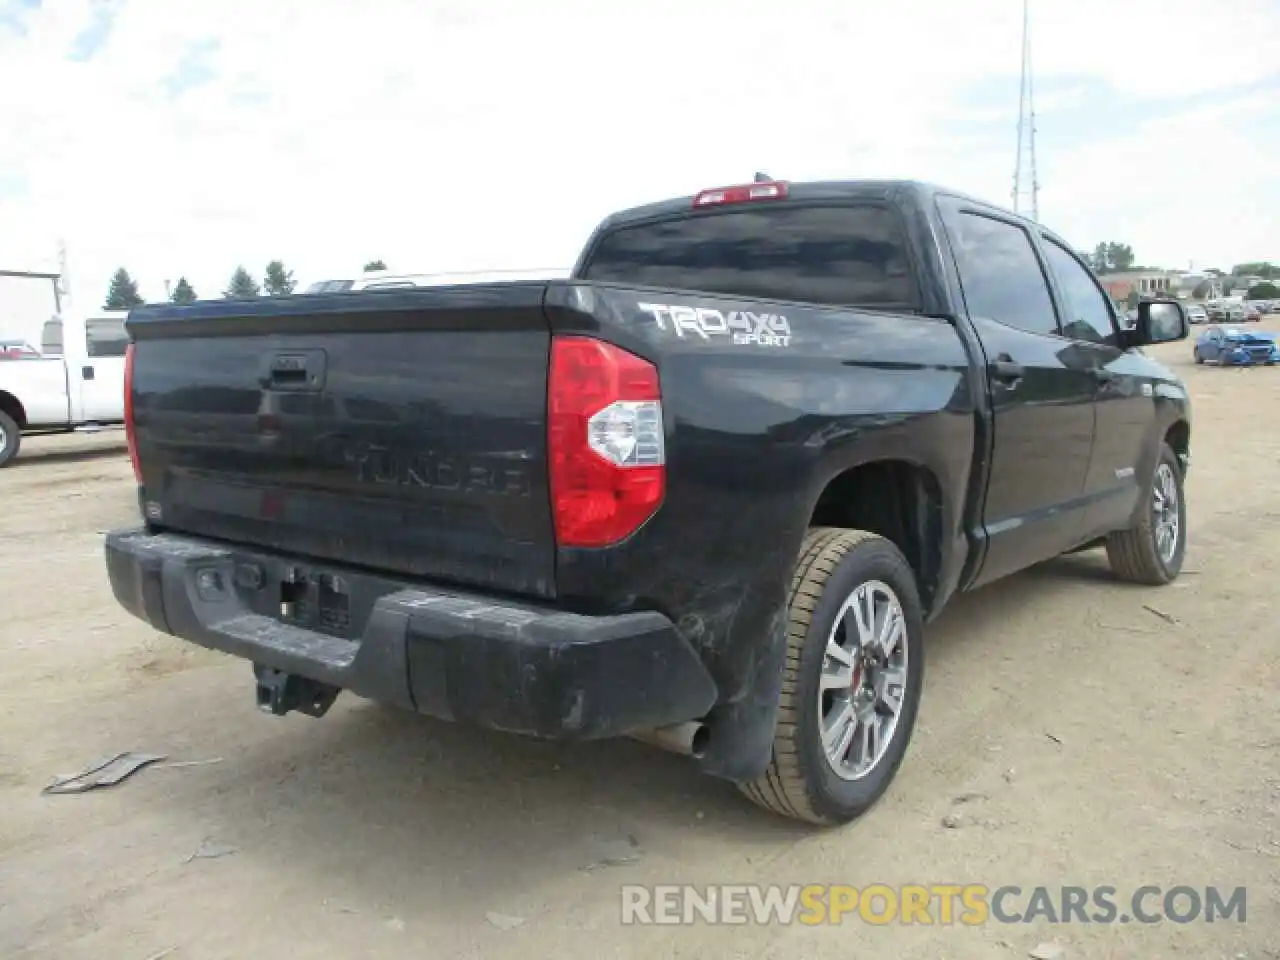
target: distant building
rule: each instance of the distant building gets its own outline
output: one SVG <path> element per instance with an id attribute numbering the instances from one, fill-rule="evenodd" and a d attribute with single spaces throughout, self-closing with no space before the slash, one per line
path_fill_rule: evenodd
<path id="1" fill-rule="evenodd" d="M 1166 296 L 1175 295 L 1180 286 L 1181 281 L 1179 276 L 1175 271 L 1152 270 L 1139 270 L 1108 273 L 1099 278 L 1113 301 L 1124 302 L 1134 291 L 1140 296 Z"/>
<path id="2" fill-rule="evenodd" d="M 1200 288 L 1201 296 L 1195 299 L 1220 299 L 1223 295 L 1223 279 L 1220 274 L 1195 272 L 1190 271 L 1178 274 L 1178 281 L 1175 292 L 1178 297 L 1188 299 L 1195 297 L 1195 292 Z"/>

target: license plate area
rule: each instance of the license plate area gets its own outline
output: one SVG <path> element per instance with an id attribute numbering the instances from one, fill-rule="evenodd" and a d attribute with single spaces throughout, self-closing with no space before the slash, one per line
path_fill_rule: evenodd
<path id="1" fill-rule="evenodd" d="M 342 636 L 350 636 L 352 620 L 350 582 L 339 574 L 296 566 L 289 566 L 277 579 L 278 609 L 279 619 L 283 622 L 320 630 Z"/>
<path id="2" fill-rule="evenodd" d="M 231 560 L 235 590 L 241 608 L 288 625 L 359 643 L 379 598 L 405 589 L 405 583 L 357 570 L 304 560 L 238 552 Z"/>

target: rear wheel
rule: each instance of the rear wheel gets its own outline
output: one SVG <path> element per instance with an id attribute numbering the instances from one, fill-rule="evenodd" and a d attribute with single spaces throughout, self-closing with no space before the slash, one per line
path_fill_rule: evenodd
<path id="1" fill-rule="evenodd" d="M 18 424 L 7 414 L 0 410 L 0 467 L 7 465 L 18 453 L 21 443 L 21 435 Z"/>
<path id="2" fill-rule="evenodd" d="M 1176 455 L 1167 444 L 1162 444 L 1161 455 L 1156 465 L 1147 491 L 1145 507 L 1137 524 L 1129 530 L 1111 534 L 1107 539 L 1107 553 L 1113 572 L 1123 580 L 1150 585 L 1163 585 L 1175 579 L 1181 571 L 1186 547 L 1186 517 L 1182 470 Z"/>
<path id="3" fill-rule="evenodd" d="M 895 544 L 869 532 L 817 527 L 807 534 L 792 582 L 785 668 L 772 758 L 765 775 L 740 787 L 753 802 L 782 815 L 824 825 L 849 822 L 867 811 L 887 789 L 905 755 L 917 715 L 923 675 L 923 615 L 913 571 Z"/>

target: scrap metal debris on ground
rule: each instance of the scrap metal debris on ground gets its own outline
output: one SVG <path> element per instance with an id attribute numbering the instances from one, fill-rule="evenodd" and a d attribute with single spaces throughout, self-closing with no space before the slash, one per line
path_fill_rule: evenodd
<path id="1" fill-rule="evenodd" d="M 41 791 L 44 795 L 82 793 L 98 788 L 115 786 L 144 767 L 166 759 L 165 755 L 160 755 L 132 752 L 124 752 L 76 774 L 59 776 Z"/>
<path id="2" fill-rule="evenodd" d="M 145 767 L 154 765 L 156 769 L 171 769 L 210 765 L 224 762 L 222 757 L 194 760 L 166 762 L 167 756 L 134 752 L 124 752 L 74 775 L 60 775 L 42 790 L 42 794 L 76 794 L 103 787 L 115 786 Z"/>

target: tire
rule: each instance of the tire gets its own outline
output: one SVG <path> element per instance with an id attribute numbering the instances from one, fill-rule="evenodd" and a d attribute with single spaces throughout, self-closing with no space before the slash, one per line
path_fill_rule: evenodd
<path id="1" fill-rule="evenodd" d="M 1202 355 L 1198 352 L 1193 352 L 1194 358 L 1196 364 L 1204 364 L 1205 361 Z"/>
<path id="2" fill-rule="evenodd" d="M 1161 453 L 1145 493 L 1142 517 L 1132 529 L 1111 534 L 1107 539 L 1107 554 L 1113 573 L 1122 580 L 1147 585 L 1158 586 L 1172 582 L 1181 572 L 1186 550 L 1186 512 L 1182 470 L 1176 455 L 1167 444 L 1162 444 Z M 1170 513 L 1158 509 L 1158 487 L 1170 484 L 1178 500 Z M 1157 535 L 1161 528 L 1166 529 L 1169 516 L 1176 517 L 1176 529 L 1173 533 L 1172 550 L 1161 550 Z M 1163 512 L 1163 523 L 1157 523 L 1157 512 Z"/>
<path id="3" fill-rule="evenodd" d="M 898 548 L 888 540 L 868 532 L 830 528 L 812 528 L 806 536 L 792 580 L 786 641 L 788 647 L 780 696 L 777 726 L 769 768 L 759 779 L 738 786 L 757 805 L 784 816 L 822 825 L 845 824 L 868 811 L 887 789 L 905 756 L 918 712 L 924 669 L 923 615 L 914 573 Z M 859 588 L 875 593 L 882 606 L 890 607 L 890 593 L 900 609 L 902 630 L 890 647 L 894 664 L 905 670 L 904 683 L 887 686 L 901 691 L 900 706 L 882 751 L 867 769 L 838 772 L 822 743 L 820 723 L 839 709 L 850 709 L 855 702 L 877 718 L 893 698 L 888 696 L 877 702 L 849 700 L 843 689 L 820 693 L 820 681 L 828 663 L 838 665 L 827 653 L 829 639 Z M 862 681 L 890 682 L 885 666 L 859 666 L 850 667 L 854 687 Z M 846 755 L 865 748 L 862 725 L 856 725 Z M 851 610 L 847 615 L 851 632 L 857 633 Z"/>
<path id="4" fill-rule="evenodd" d="M 0 467 L 7 466 L 18 454 L 21 444 L 21 433 L 17 424 L 6 412 L 0 411 Z"/>

